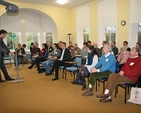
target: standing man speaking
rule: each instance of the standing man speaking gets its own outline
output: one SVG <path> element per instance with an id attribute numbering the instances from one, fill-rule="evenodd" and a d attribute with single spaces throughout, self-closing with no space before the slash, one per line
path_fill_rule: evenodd
<path id="1" fill-rule="evenodd" d="M 14 52 L 10 52 L 10 51 L 3 41 L 4 38 L 6 37 L 7 31 L 6 31 L 2 29 L 1 31 L 0 29 L 0 69 L 3 73 L 6 81 L 11 80 L 15 80 L 9 77 L 11 76 L 9 76 L 7 71 L 5 67 L 4 60 L 3 61 L 4 54 L 7 54 L 12 55 L 13 53 Z M 0 76 L 0 82 L 5 82 L 5 81 L 1 79 L 1 74 Z"/>

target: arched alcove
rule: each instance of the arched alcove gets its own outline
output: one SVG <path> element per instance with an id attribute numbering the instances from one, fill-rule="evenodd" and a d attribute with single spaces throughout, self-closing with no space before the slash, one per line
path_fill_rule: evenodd
<path id="1" fill-rule="evenodd" d="M 47 38 L 52 38 L 51 40 L 53 43 L 54 37 L 54 32 L 57 32 L 57 28 L 56 24 L 52 18 L 48 15 L 40 11 L 33 9 L 26 8 L 22 8 L 18 11 L 20 12 L 16 14 L 11 15 L 13 14 L 8 15 L 10 14 L 4 13 L 0 18 L 0 29 L 4 29 L 8 31 L 8 32 L 15 33 L 20 33 L 19 39 L 19 43 L 24 44 L 24 43 L 29 45 L 29 40 L 27 36 L 27 34 L 32 33 L 37 34 L 38 39 L 36 40 L 39 44 L 41 48 L 41 44 L 48 41 Z M 7 44 L 7 41 L 6 42 Z"/>

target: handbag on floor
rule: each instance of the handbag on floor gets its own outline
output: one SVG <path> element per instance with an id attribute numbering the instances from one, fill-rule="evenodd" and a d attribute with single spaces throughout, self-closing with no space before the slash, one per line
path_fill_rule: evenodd
<path id="1" fill-rule="evenodd" d="M 130 98 L 127 102 L 131 102 L 132 103 L 141 105 L 141 88 L 133 87 L 132 86 Z"/>

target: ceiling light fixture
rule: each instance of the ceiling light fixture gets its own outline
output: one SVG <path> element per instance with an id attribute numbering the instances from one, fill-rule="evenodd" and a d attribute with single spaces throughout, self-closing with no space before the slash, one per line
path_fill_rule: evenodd
<path id="1" fill-rule="evenodd" d="M 68 1 L 66 0 L 57 0 L 57 4 L 58 3 L 62 5 L 66 3 Z"/>

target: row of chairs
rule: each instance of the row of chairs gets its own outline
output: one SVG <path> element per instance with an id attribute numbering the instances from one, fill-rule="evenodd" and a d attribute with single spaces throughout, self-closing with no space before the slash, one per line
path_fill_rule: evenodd
<path id="1" fill-rule="evenodd" d="M 76 57 L 75 61 L 71 63 L 74 64 L 72 67 L 67 67 L 65 70 L 70 72 L 73 73 L 73 77 L 74 75 L 73 79 L 75 79 L 75 72 L 76 74 L 79 70 L 79 66 L 80 68 L 82 65 L 82 57 Z M 127 97 L 127 91 L 129 95 L 130 91 L 131 86 L 132 87 L 134 87 L 139 83 L 137 82 L 133 84 L 127 84 L 129 83 L 124 84 L 120 85 L 122 84 L 117 85 L 117 87 L 115 89 L 115 98 L 118 93 L 118 87 L 120 87 L 124 89 L 125 90 L 124 93 L 125 91 L 124 102 L 126 105 Z M 105 90 L 105 83 L 108 79 L 108 77 L 102 77 L 104 78 L 97 79 L 96 86 L 96 92 L 98 88 L 98 84 L 100 84 L 100 81 L 103 85 L 103 94 Z M 116 68 L 115 72 L 119 71 L 118 70 L 118 62 L 116 62 Z M 63 73 L 64 71 L 64 67 L 60 67 L 62 70 L 63 68 Z M 65 81 L 66 79 L 67 73 L 66 75 L 65 73 Z M 89 83 L 89 77 L 87 77 L 88 81 Z M 140 76 L 138 82 L 141 78 Z"/>
<path id="2" fill-rule="evenodd" d="M 73 66 L 69 67 L 64 68 L 66 67 L 65 66 L 61 66 L 59 67 L 61 71 L 62 69 L 62 78 L 66 80 L 67 76 L 67 72 L 70 72 L 71 74 L 72 77 L 73 75 L 73 81 L 75 79 L 75 75 L 79 70 L 79 69 L 82 65 L 82 57 L 80 56 L 76 56 L 75 60 L 70 62 L 65 62 L 70 64 Z M 131 87 L 135 86 L 139 83 L 138 82 L 134 84 L 127 84 L 119 85 L 121 84 L 117 85 L 117 87 L 115 89 L 115 98 L 118 93 L 118 87 L 120 87 L 124 89 L 125 90 L 124 93 L 125 91 L 124 102 L 126 105 L 127 95 L 127 90 L 129 95 L 130 86 Z M 96 92 L 98 88 L 98 84 L 99 86 L 101 82 L 103 85 L 103 93 L 105 89 L 105 84 L 108 79 L 108 77 L 104 77 L 104 78 L 97 79 L 96 86 Z M 118 61 L 116 64 L 116 72 L 118 69 Z M 89 77 L 87 77 L 88 81 L 89 83 Z"/>

